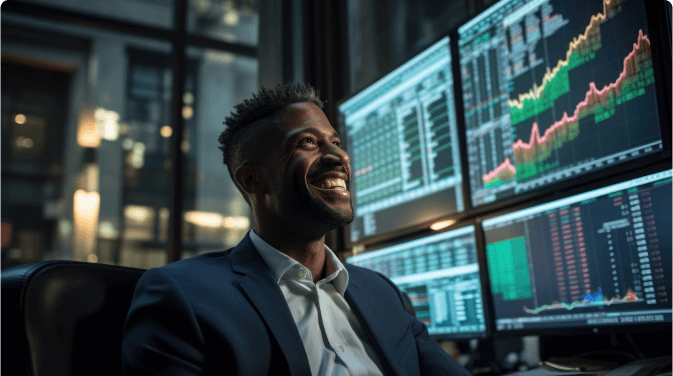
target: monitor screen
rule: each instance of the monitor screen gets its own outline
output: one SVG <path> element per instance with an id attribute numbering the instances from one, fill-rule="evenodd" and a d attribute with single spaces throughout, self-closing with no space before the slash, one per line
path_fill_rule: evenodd
<path id="1" fill-rule="evenodd" d="M 497 331 L 572 327 L 590 327 L 671 322 L 671 285 L 672 171 L 668 170 L 556 201 L 484 220 L 482 224 L 485 237 L 487 262 Z"/>
<path id="2" fill-rule="evenodd" d="M 485 336 L 486 332 L 475 240 L 475 226 L 467 226 L 458 229 L 406 242 L 347 258 L 348 263 L 377 271 L 388 277 L 404 292 L 410 297 L 418 319 L 427 325 L 429 334 L 449 338 L 472 338 Z"/>
<path id="3" fill-rule="evenodd" d="M 356 219 L 349 225 L 350 241 L 353 242 L 420 224 L 463 210 L 462 183 L 455 112 L 449 40 L 447 36 L 339 106 L 340 120 L 346 135 L 346 149 L 351 158 L 353 205 Z"/>
<path id="4" fill-rule="evenodd" d="M 526 192 L 661 151 L 663 147 L 654 81 L 650 39 L 643 1 L 595 0 L 576 1 L 558 0 L 502 0 L 459 28 L 459 50 L 464 106 L 471 200 L 475 207 Z"/>

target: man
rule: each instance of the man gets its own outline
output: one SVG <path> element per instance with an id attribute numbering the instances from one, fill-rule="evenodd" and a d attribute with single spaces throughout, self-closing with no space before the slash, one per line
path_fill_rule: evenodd
<path id="1" fill-rule="evenodd" d="M 205 254 L 148 270 L 138 282 L 125 325 L 122 349 L 123 374 L 236 375 L 470 375 L 429 337 L 426 326 L 405 311 L 401 293 L 389 279 L 376 272 L 350 265 L 343 265 L 324 243 L 325 233 L 354 221 L 350 192 L 351 170 L 349 157 L 341 147 L 340 139 L 323 112 L 318 94 L 310 85 L 289 84 L 270 90 L 264 88 L 250 100 L 236 106 L 236 112 L 226 119 L 227 128 L 219 139 L 230 175 L 252 209 L 254 227 L 234 249 Z"/>

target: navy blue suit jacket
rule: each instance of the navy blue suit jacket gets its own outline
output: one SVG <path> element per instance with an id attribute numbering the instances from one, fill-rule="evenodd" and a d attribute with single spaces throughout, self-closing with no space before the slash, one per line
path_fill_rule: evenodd
<path id="1" fill-rule="evenodd" d="M 311 372 L 305 350 L 292 316 L 278 283 L 252 243 L 248 234 L 236 247 L 226 251 L 204 254 L 148 270 L 138 282 L 126 320 L 122 345 L 122 361 L 123 375 L 278 375 L 309 376 Z M 466 376 L 471 375 L 442 349 L 437 342 L 430 339 L 425 325 L 405 311 L 400 291 L 388 278 L 374 271 L 351 265 L 344 265 L 350 274 L 345 298 L 360 320 L 384 367 L 383 374 L 404 376 L 421 375 L 457 375 Z"/>

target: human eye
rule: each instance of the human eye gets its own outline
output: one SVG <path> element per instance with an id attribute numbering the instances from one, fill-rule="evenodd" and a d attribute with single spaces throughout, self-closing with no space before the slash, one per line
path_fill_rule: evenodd
<path id="1" fill-rule="evenodd" d="M 316 141 L 315 140 L 313 137 L 307 137 L 303 138 L 300 142 L 300 144 L 302 144 L 309 141 L 315 144 Z"/>
<path id="2" fill-rule="evenodd" d="M 306 143 L 312 144 L 313 145 L 317 145 L 319 142 L 315 137 L 311 136 L 307 137 L 303 137 L 299 142 L 299 145 L 303 145 Z M 342 148 L 342 146 L 341 141 L 337 140 L 335 141 L 331 142 L 337 146 L 337 147 Z"/>

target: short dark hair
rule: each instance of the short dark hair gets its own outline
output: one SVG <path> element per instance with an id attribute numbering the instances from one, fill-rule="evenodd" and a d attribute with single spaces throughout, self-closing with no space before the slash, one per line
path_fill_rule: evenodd
<path id="1" fill-rule="evenodd" d="M 247 195 L 235 180 L 234 173 L 244 162 L 250 158 L 253 151 L 247 145 L 257 131 L 267 123 L 264 119 L 286 106 L 295 103 L 306 102 L 313 103 L 322 109 L 325 103 L 319 98 L 319 91 L 307 83 L 287 83 L 283 85 L 279 84 L 273 89 L 268 89 L 262 86 L 258 94 L 252 94 L 252 99 L 246 99 L 241 103 L 234 106 L 235 110 L 223 121 L 226 128 L 220 135 L 218 140 L 221 145 L 219 149 L 223 151 L 223 162 L 227 167 L 231 178 L 238 189 L 243 195 L 245 200 L 251 205 Z"/>

